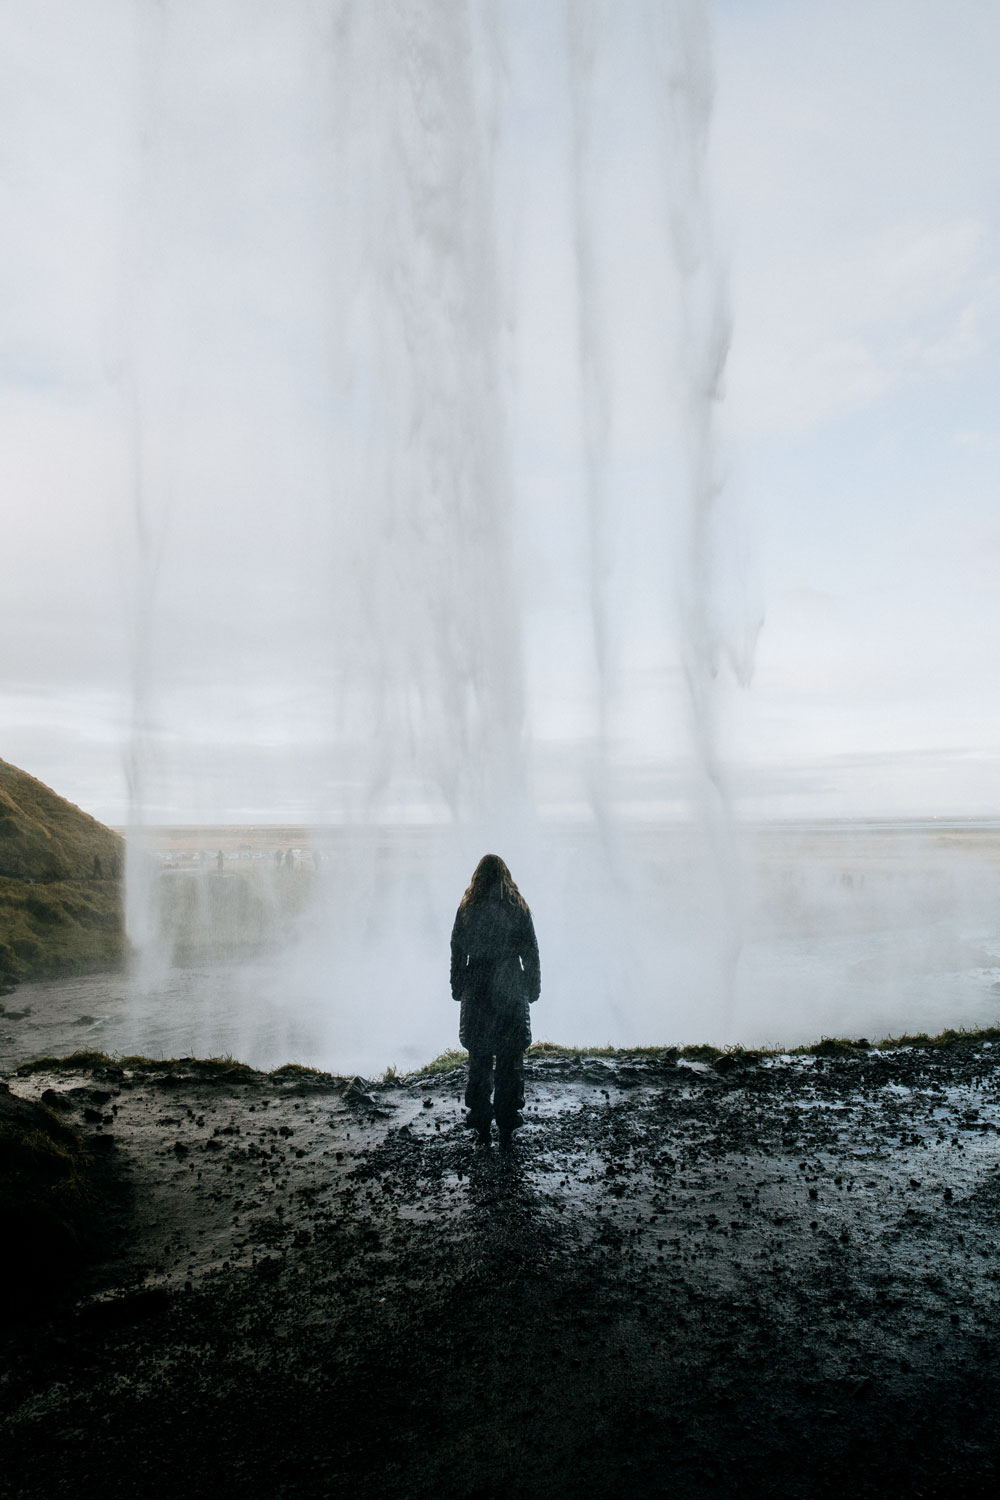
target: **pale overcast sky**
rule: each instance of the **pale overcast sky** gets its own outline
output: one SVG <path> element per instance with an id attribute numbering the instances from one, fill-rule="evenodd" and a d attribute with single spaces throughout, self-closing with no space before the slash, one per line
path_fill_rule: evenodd
<path id="1" fill-rule="evenodd" d="M 171 0 L 154 6 L 114 0 L 8 0 L 0 9 L 0 491 L 4 538 L 0 622 L 0 752 L 108 822 L 126 821 L 125 753 L 138 715 L 153 739 L 146 790 L 158 821 L 271 820 L 324 814 L 337 778 L 365 771 L 335 749 L 347 674 L 365 669 L 368 592 L 356 564 L 377 541 L 357 500 L 372 462 L 356 441 L 371 369 L 395 354 L 365 355 L 379 321 L 352 314 L 352 291 L 377 235 L 388 263 L 409 247 L 381 188 L 393 170 L 371 120 L 392 91 L 374 76 L 356 97 L 347 87 L 336 20 L 352 9 L 316 0 Z M 1000 432 L 1000 221 L 998 189 L 1000 10 L 989 0 L 719 0 L 710 7 L 715 77 L 710 160 L 716 255 L 727 266 L 733 329 L 718 449 L 727 477 L 715 582 L 736 645 L 760 628 L 750 685 L 719 677 L 720 744 L 739 814 L 749 817 L 996 813 L 1000 802 Z M 506 444 L 528 725 L 539 741 L 538 785 L 568 740 L 592 733 L 585 599 L 588 559 L 571 524 L 583 482 L 570 160 L 570 93 L 561 42 L 562 7 L 499 2 L 505 72 L 495 189 L 499 299 Z M 665 157 L 646 138 L 656 108 L 638 79 L 635 37 L 656 6 L 617 0 L 593 77 L 601 299 L 607 330 L 609 581 L 616 746 L 636 797 L 675 810 L 686 746 L 668 634 L 674 462 L 655 451 L 671 425 L 652 374 L 676 330 L 657 225 Z"/>

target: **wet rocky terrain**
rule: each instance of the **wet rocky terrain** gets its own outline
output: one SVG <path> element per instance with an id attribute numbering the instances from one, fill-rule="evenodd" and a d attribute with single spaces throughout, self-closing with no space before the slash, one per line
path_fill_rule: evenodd
<path id="1" fill-rule="evenodd" d="M 1000 1050 L 980 1036 L 937 1047 L 829 1048 L 832 1055 L 685 1057 L 673 1053 L 535 1058 L 529 1063 L 526 1122 L 511 1151 L 476 1146 L 463 1124 L 461 1068 L 371 1084 L 290 1068 L 266 1075 L 222 1063 L 62 1066 L 8 1076 L 13 1093 L 45 1103 L 88 1140 L 102 1236 L 90 1265 L 66 1287 L 23 1273 L 12 1285 L 0 1360 L 0 1492 L 8 1500 L 56 1497 L 401 1496 L 429 1497 L 656 1496 L 993 1496 L 1000 1462 Z"/>

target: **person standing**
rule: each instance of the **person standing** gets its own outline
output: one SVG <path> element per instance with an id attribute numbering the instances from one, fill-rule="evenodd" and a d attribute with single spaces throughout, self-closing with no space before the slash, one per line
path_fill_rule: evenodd
<path id="1" fill-rule="evenodd" d="M 458 908 L 451 938 L 451 987 L 453 998 L 460 1003 L 460 1042 L 469 1051 L 469 1069 L 465 1100 L 469 1113 L 467 1122 L 485 1145 L 490 1141 L 491 1121 L 496 1118 L 501 1145 L 508 1146 L 513 1132 L 524 1122 L 519 1112 L 524 1102 L 523 1054 L 531 1040 L 529 1007 L 540 994 L 540 962 L 531 913 L 502 858 L 489 853 L 480 860 Z"/>

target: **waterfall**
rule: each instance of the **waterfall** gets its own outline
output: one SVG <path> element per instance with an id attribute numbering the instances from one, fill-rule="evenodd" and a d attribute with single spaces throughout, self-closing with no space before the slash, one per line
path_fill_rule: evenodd
<path id="1" fill-rule="evenodd" d="M 289 988 L 329 1016 L 330 1055 L 360 1057 L 373 1034 L 397 1041 L 401 1062 L 449 1039 L 455 1019 L 442 999 L 450 918 L 477 858 L 490 849 L 506 858 L 534 910 L 543 952 L 544 1034 L 583 1041 L 656 1041 L 694 1027 L 722 1036 L 738 949 L 738 910 L 719 707 L 730 650 L 716 596 L 722 524 L 719 407 L 729 331 L 724 271 L 713 233 L 707 143 L 712 108 L 707 8 L 694 0 L 653 0 L 622 10 L 599 0 L 568 0 L 564 8 L 430 0 L 331 0 L 274 13 L 215 0 L 213 32 L 169 2 L 159 8 L 172 65 L 159 75 L 168 103 L 155 127 L 199 136 L 180 174 L 147 151 L 145 197 L 170 231 L 140 255 L 142 280 L 169 286 L 189 328 L 197 288 L 183 226 L 186 195 L 205 197 L 215 137 L 192 129 L 193 57 L 208 44 L 263 59 L 265 34 L 277 34 L 296 114 L 296 234 L 280 246 L 282 286 L 306 275 L 314 326 L 296 419 L 315 445 L 304 487 L 282 486 L 280 506 L 244 503 L 234 546 L 271 574 L 302 620 L 296 633 L 274 612 L 274 671 L 295 681 L 311 757 L 300 803 L 327 853 L 301 940 L 286 962 Z M 273 236 L 266 196 L 232 142 L 225 160 L 246 257 Z M 150 365 L 163 331 L 141 348 L 136 429 L 152 401 L 164 463 L 183 407 Z M 133 695 L 136 725 L 147 721 L 158 669 L 143 656 Z M 250 90 L 238 96 L 245 134 L 272 149 L 278 126 L 253 118 Z M 171 521 L 173 557 L 184 553 L 184 505 L 197 506 L 197 475 Z M 203 630 L 197 667 L 206 685 L 225 662 Z M 148 532 L 147 464 L 137 465 L 136 516 Z M 260 676 L 247 671 L 226 689 L 264 698 Z M 254 596 L 262 639 L 270 601 Z M 186 597 L 187 629 L 204 604 Z M 204 212 L 188 233 L 212 232 Z"/>

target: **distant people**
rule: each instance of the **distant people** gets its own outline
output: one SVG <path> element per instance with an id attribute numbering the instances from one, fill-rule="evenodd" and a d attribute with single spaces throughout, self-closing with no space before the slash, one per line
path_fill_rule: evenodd
<path id="1" fill-rule="evenodd" d="M 103 878 L 103 873 L 101 861 L 99 855 L 95 853 L 93 857 L 92 877 L 98 881 Z"/>
<path id="2" fill-rule="evenodd" d="M 294 850 L 290 849 L 285 853 L 285 869 L 293 869 L 296 863 Z"/>
<path id="3" fill-rule="evenodd" d="M 224 854 L 222 850 L 218 850 L 216 857 L 216 863 L 217 873 L 222 874 L 224 870 Z"/>
<path id="4" fill-rule="evenodd" d="M 121 860 L 119 855 L 116 851 L 111 858 L 111 879 L 118 880 L 121 875 Z"/>
<path id="5" fill-rule="evenodd" d="M 283 866 L 284 858 L 284 852 L 277 848 L 274 852 L 274 860 L 275 868 L 279 869 Z"/>
<path id="6" fill-rule="evenodd" d="M 492 1120 L 496 1118 L 501 1146 L 509 1145 L 513 1132 L 524 1122 L 519 1112 L 524 1103 L 523 1053 L 531 1041 L 529 1006 L 540 994 L 540 968 L 537 944 L 530 911 L 503 860 L 490 853 L 481 858 L 458 909 L 451 937 L 451 987 L 454 1000 L 461 1002 L 460 1041 L 470 1052 L 465 1102 L 469 1110 L 467 1122 L 483 1144 L 489 1144 Z"/>

